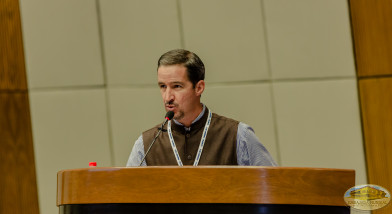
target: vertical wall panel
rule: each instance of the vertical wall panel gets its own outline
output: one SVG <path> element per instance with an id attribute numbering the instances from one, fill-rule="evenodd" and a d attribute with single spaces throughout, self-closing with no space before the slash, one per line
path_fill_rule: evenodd
<path id="1" fill-rule="evenodd" d="M 31 128 L 28 95 L 24 92 L 14 92 L 8 93 L 0 92 L 0 176 L 0 213 L 13 213 L 17 214 L 28 213 L 38 213 L 38 204 L 35 166 Z"/>
<path id="2" fill-rule="evenodd" d="M 368 167 L 370 182 L 379 185 L 383 186 L 392 191 L 392 145 L 391 147 L 392 139 L 392 77 L 388 78 L 372 79 L 367 79 L 359 81 L 360 87 L 361 103 L 365 141 L 366 145 L 366 151 L 368 159 Z M 385 92 L 390 92 L 386 94 Z"/>
<path id="3" fill-rule="evenodd" d="M 358 75 L 360 77 L 392 74 L 392 0 L 379 0 L 375 1 L 361 0 L 351 0 L 350 3 L 355 46 L 356 59 Z"/>
<path id="4" fill-rule="evenodd" d="M 18 1 L 8 0 L 0 1 L 0 176 L 0 213 L 31 213 L 35 214 L 39 213 L 36 180 L 34 155 L 32 137 L 28 93 L 26 89 L 26 79 L 23 48 L 19 8 Z"/>
<path id="5" fill-rule="evenodd" d="M 367 161 L 369 182 L 372 184 L 380 185 L 391 191 L 392 189 L 392 138 L 392 77 L 387 78 L 376 78 L 360 80 L 359 85 L 361 101 L 363 124 L 364 135 L 366 150 Z M 389 213 L 392 211 L 392 207 L 391 206 L 373 212 L 378 214 L 385 213 Z"/>
<path id="6" fill-rule="evenodd" d="M 354 77 L 350 80 L 329 80 L 288 82 L 274 83 L 274 94 L 276 103 L 277 125 L 282 163 L 285 166 L 343 168 L 356 169 L 356 184 L 362 184 L 367 182 L 366 173 L 365 155 L 363 151 L 360 118 L 356 82 Z"/>
<path id="7" fill-rule="evenodd" d="M 37 0 L 33 1 L 25 0 L 20 0 L 21 4 L 23 31 L 25 45 L 26 59 L 26 65 L 28 77 L 29 88 L 63 87 L 93 85 L 103 85 L 104 83 L 98 25 L 96 2 L 95 0 Z"/>
<path id="8" fill-rule="evenodd" d="M 392 0 L 369 1 L 363 0 L 350 0 L 353 35 L 355 43 L 355 47 L 358 81 L 362 111 L 362 122 L 368 170 L 369 183 L 380 185 L 392 191 L 392 160 L 391 156 L 392 148 L 392 64 Z M 392 206 L 388 206 L 372 212 L 380 214 L 392 213 Z"/>
<path id="9" fill-rule="evenodd" d="M 11 0 L 0 1 L 0 71 L 0 90 L 4 89 L 5 90 L 26 89 L 26 79 L 24 59 L 22 38 L 21 29 L 21 24 L 19 12 L 19 3 Z"/>
<path id="10" fill-rule="evenodd" d="M 299 78 L 348 77 L 346 76 L 355 77 L 355 69 L 351 36 L 348 2 L 344 0 L 323 0 L 319 1 L 311 0 L 265 0 L 266 21 L 271 62 L 272 76 L 275 79 Z"/>
<path id="11" fill-rule="evenodd" d="M 46 91 L 30 92 L 31 104 L 31 113 L 35 154 L 37 166 L 36 168 L 37 176 L 38 192 L 41 212 L 44 214 L 55 213 L 59 210 L 56 206 L 56 173 L 62 169 L 83 168 L 88 167 L 89 161 L 96 161 L 98 166 L 105 167 L 112 166 L 111 161 L 111 150 L 109 146 L 108 132 L 107 111 L 105 103 L 105 93 L 103 89 L 71 89 L 60 91 Z"/>
<path id="12" fill-rule="evenodd" d="M 229 0 L 200 0 L 196 1 L 190 0 L 185 0 L 181 2 L 181 11 L 183 22 L 185 48 L 192 50 L 201 57 L 206 67 L 206 79 L 210 82 L 224 82 L 264 80 L 269 78 L 267 52 L 265 39 L 264 24 L 261 4 L 260 0 L 249 0 L 245 1 Z"/>
<path id="13" fill-rule="evenodd" d="M 102 23 L 103 39 L 107 69 L 108 84 L 111 86 L 116 85 L 127 85 L 156 84 L 156 71 L 157 61 L 161 54 L 169 50 L 182 47 L 180 33 L 179 19 L 176 0 L 100 0 L 101 17 Z"/>

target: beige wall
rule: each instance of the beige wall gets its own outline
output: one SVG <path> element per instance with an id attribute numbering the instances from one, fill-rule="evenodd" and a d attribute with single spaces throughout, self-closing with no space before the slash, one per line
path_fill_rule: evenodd
<path id="1" fill-rule="evenodd" d="M 281 166 L 351 168 L 357 170 L 357 184 L 366 183 L 366 173 L 361 130 L 353 51 L 347 2 L 342 0 L 246 0 L 115 0 L 85 1 L 67 0 L 21 0 L 21 8 L 27 71 L 30 94 L 34 143 L 41 214 L 55 213 L 56 172 L 63 169 L 88 167 L 88 161 L 97 161 L 99 166 L 124 166 L 134 142 L 142 131 L 162 121 L 164 112 L 156 82 L 156 61 L 163 52 L 176 48 L 190 49 L 198 54 L 205 62 L 207 87 L 202 99 L 214 112 L 248 123 L 254 128 L 258 136 Z"/>

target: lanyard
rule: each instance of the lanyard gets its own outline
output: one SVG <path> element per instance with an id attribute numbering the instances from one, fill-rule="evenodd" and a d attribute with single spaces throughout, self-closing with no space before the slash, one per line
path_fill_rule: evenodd
<path id="1" fill-rule="evenodd" d="M 206 138 L 207 134 L 210 124 L 212 116 L 212 112 L 209 110 L 208 114 L 208 118 L 205 125 L 202 136 L 199 146 L 198 150 L 193 166 L 197 166 L 199 162 L 202 152 Z M 171 121 L 169 121 L 168 124 L 168 129 L 167 127 L 169 139 L 172 147 L 173 152 L 179 166 L 183 166 L 181 159 L 175 144 L 174 139 L 172 135 L 171 126 Z"/>

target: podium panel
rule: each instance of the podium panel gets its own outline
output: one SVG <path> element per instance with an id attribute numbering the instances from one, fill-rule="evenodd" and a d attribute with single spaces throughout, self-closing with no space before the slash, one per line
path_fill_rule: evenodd
<path id="1" fill-rule="evenodd" d="M 148 213 L 223 213 L 227 214 L 242 213 L 343 213 L 350 213 L 350 209 L 346 205 L 343 198 L 345 191 L 355 185 L 355 170 L 312 168 L 271 167 L 207 166 L 200 166 L 198 167 L 140 167 L 118 168 L 102 168 L 96 167 L 83 169 L 65 170 L 58 172 L 58 186 L 57 203 L 61 214 Z"/>
<path id="2" fill-rule="evenodd" d="M 185 214 L 183 213 L 192 214 L 293 214 L 297 213 L 316 214 L 346 214 L 350 213 L 350 209 L 347 207 L 331 206 L 309 205 L 282 205 L 260 204 L 85 204 L 83 205 L 66 205 L 60 206 L 60 214 L 136 214 L 156 213 L 165 214 Z"/>

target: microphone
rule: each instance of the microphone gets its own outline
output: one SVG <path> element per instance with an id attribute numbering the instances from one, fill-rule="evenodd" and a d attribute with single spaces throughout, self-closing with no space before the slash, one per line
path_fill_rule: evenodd
<path id="1" fill-rule="evenodd" d="M 172 111 L 168 111 L 165 116 L 165 120 L 166 119 L 164 123 L 164 124 L 161 125 L 164 126 L 167 121 L 171 120 L 174 116 L 174 112 Z"/>
<path id="2" fill-rule="evenodd" d="M 172 111 L 168 111 L 165 116 L 165 121 L 164 121 L 159 129 L 158 133 L 157 134 L 149 146 L 149 147 L 141 162 L 139 166 L 141 166 L 150 150 L 157 138 L 162 131 L 165 124 L 174 117 L 174 112 Z"/>

